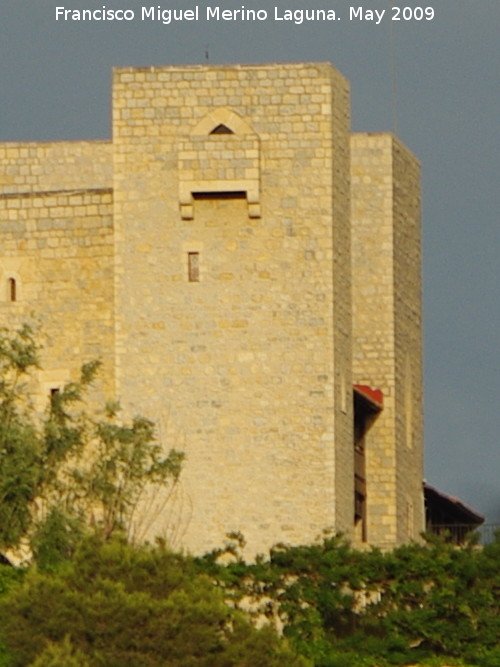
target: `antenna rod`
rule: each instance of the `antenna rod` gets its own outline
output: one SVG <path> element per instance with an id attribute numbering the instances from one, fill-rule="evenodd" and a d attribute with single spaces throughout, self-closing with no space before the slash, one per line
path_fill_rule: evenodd
<path id="1" fill-rule="evenodd" d="M 398 115 L 397 82 L 396 55 L 396 40 L 393 22 L 392 20 L 390 23 L 390 49 L 391 71 L 391 84 L 392 92 L 391 90 L 392 126 L 394 135 L 398 133 Z M 391 9 L 394 4 L 394 0 L 390 0 Z"/>

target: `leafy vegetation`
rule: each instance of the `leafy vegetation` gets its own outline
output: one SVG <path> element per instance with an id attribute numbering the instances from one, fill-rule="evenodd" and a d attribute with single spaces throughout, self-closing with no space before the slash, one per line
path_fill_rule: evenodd
<path id="1" fill-rule="evenodd" d="M 436 540 L 423 544 L 406 545 L 385 554 L 375 549 L 367 552 L 356 551 L 340 538 L 334 537 L 314 545 L 289 548 L 278 547 L 273 550 L 270 560 L 261 559 L 247 566 L 238 556 L 237 538 L 227 549 L 213 552 L 198 561 L 203 570 L 216 580 L 234 605 L 247 607 L 250 599 L 255 615 L 264 615 L 283 625 L 285 635 L 296 649 L 318 666 L 346 665 L 367 666 L 425 664 L 464 664 L 500 667 L 500 539 L 483 549 L 471 544 L 461 548 Z M 229 552 L 234 561 L 222 567 L 220 556 Z"/>
<path id="2" fill-rule="evenodd" d="M 164 545 L 135 547 L 117 534 L 106 541 L 102 533 L 82 538 L 73 553 L 55 567 L 41 572 L 35 565 L 25 572 L 0 567 L 8 573 L 0 594 L 0 665 L 186 665 L 243 666 L 314 665 L 320 667 L 383 667 L 402 665 L 499 667 L 500 608 L 500 539 L 483 549 L 470 545 L 460 549 L 442 542 L 406 545 L 389 553 L 353 551 L 341 538 L 329 538 L 315 545 L 274 549 L 270 559 L 247 564 L 238 557 L 237 543 L 197 559 L 169 551 Z M 255 622 L 265 619 L 269 625 L 256 631 Z M 284 640 L 273 631 L 274 624 L 282 628 Z M 219 561 L 227 559 L 232 553 L 232 562 L 224 565 Z"/>
<path id="3" fill-rule="evenodd" d="M 0 548 L 10 547 L 16 545 L 29 528 L 31 521 L 31 505 L 41 484 L 43 473 L 41 466 L 41 446 L 40 439 L 23 403 L 23 390 L 22 381 L 29 369 L 38 365 L 38 350 L 30 328 L 24 325 L 15 336 L 9 336 L 5 330 L 0 333 Z"/>
<path id="4" fill-rule="evenodd" d="M 105 542 L 101 536 L 83 539 L 71 560 L 54 572 L 28 572 L 23 582 L 0 599 L 0 636 L 8 650 L 8 665 L 75 665 L 138 666 L 153 667 L 157 665 L 202 666 L 306 666 L 308 661 L 295 655 L 269 627 L 259 631 L 240 613 L 229 607 L 208 577 L 195 568 L 192 560 L 159 547 L 135 547 L 116 537 Z"/>
<path id="5" fill-rule="evenodd" d="M 105 538 L 131 527 L 133 514 L 145 491 L 153 486 L 164 489 L 176 483 L 180 473 L 183 455 L 174 449 L 164 456 L 162 445 L 156 441 L 153 422 L 140 417 L 133 419 L 131 424 L 120 423 L 118 405 L 107 405 L 102 417 L 90 416 L 85 408 L 85 395 L 94 380 L 99 368 L 99 361 L 83 365 L 78 382 L 71 382 L 50 397 L 50 405 L 43 416 L 37 415 L 28 398 L 27 387 L 31 372 L 38 368 L 39 350 L 35 334 L 29 326 L 25 325 L 14 334 L 0 330 L 0 550 L 15 547 L 24 539 L 28 539 L 41 565 L 54 566 L 59 558 L 65 559 L 88 527 L 99 530 Z"/>

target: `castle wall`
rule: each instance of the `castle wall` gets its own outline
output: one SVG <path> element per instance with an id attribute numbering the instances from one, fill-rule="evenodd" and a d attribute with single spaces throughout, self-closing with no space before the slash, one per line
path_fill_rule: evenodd
<path id="1" fill-rule="evenodd" d="M 0 143 L 0 326 L 14 327 L 26 321 L 39 322 L 43 332 L 42 370 L 36 374 L 32 393 L 43 410 L 51 389 L 77 378 L 81 363 L 100 357 L 105 364 L 91 398 L 100 408 L 111 396 L 120 399 L 128 416 L 141 414 L 155 420 L 164 447 L 184 450 L 187 460 L 174 496 L 151 497 L 138 533 L 150 537 L 161 533 L 173 544 L 198 552 L 222 545 L 227 531 L 244 532 L 249 557 L 279 542 L 306 543 L 328 528 L 358 539 L 361 531 L 354 532 L 353 381 L 383 390 L 384 406 L 366 435 L 367 541 L 385 548 L 418 536 L 423 527 L 422 478 L 422 396 L 419 166 L 405 147 L 389 134 L 349 134 L 349 92 L 347 82 L 328 64 L 164 67 L 115 70 L 113 86 L 113 142 Z"/>
<path id="2" fill-rule="evenodd" d="M 126 69 L 114 72 L 114 197 L 116 230 L 117 364 L 118 394 L 129 412 L 142 412 L 160 422 L 167 444 L 184 450 L 188 458 L 182 475 L 183 503 L 176 520 L 185 532 L 183 543 L 197 551 L 220 545 L 227 530 L 241 530 L 247 539 L 249 554 L 265 550 L 277 542 L 310 542 L 326 527 L 352 529 L 352 424 L 350 360 L 349 247 L 348 93 L 345 81 L 328 65 L 283 65 L 277 66 Z M 189 282 L 188 253 L 198 253 L 199 281 Z M 235 134 L 210 135 L 211 129 L 224 122 Z"/>
<path id="3" fill-rule="evenodd" d="M 103 360 L 103 369 L 91 395 L 94 402 L 102 407 L 104 400 L 112 398 L 114 393 L 113 366 L 114 333 L 113 314 L 113 252 L 112 195 L 109 189 L 42 194 L 0 195 L 0 241 L 2 252 L 0 259 L 0 325 L 11 329 L 27 322 L 40 329 L 43 348 L 41 352 L 41 371 L 36 373 L 32 390 L 38 408 L 44 410 L 51 390 L 79 377 L 79 369 L 84 362 L 99 358 Z M 13 278 L 16 284 L 16 301 L 12 301 L 10 282 Z"/>
<path id="4" fill-rule="evenodd" d="M 76 141 L 72 142 L 18 142 L 0 143 L 0 195 L 29 192 L 55 192 L 88 189 L 110 188 L 112 184 L 112 146 L 110 142 L 96 141 Z"/>
<path id="5" fill-rule="evenodd" d="M 353 375 L 355 383 L 370 385 L 382 389 L 384 396 L 384 408 L 368 431 L 366 442 L 367 512 L 367 538 L 370 543 L 389 546 L 418 536 L 423 529 L 422 472 L 422 380 L 421 339 L 419 166 L 413 156 L 392 135 L 376 134 L 356 134 L 351 137 L 351 153 L 353 261 Z"/>

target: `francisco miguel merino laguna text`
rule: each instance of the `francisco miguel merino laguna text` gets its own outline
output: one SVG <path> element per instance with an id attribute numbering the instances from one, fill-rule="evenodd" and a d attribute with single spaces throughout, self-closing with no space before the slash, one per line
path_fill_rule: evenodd
<path id="1" fill-rule="evenodd" d="M 205 19 L 206 21 L 261 22 L 266 21 L 271 18 L 275 21 L 291 21 L 298 25 L 306 21 L 334 21 L 338 19 L 334 9 L 282 9 L 275 6 L 272 13 L 265 9 L 248 9 L 243 5 L 238 9 L 225 9 L 218 6 L 208 6 L 200 11 L 200 7 L 196 5 L 190 9 L 180 9 L 164 8 L 160 5 L 154 6 L 141 6 L 140 12 L 132 9 L 111 9 L 104 6 L 94 9 L 69 9 L 62 6 L 56 7 L 56 21 L 83 21 L 92 22 L 109 21 L 132 21 L 136 20 L 161 22 L 165 25 L 183 21 L 197 21 Z"/>

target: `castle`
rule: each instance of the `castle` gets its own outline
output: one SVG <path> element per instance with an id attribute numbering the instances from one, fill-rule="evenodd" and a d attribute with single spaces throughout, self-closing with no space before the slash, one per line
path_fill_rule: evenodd
<path id="1" fill-rule="evenodd" d="M 250 553 L 263 552 L 276 542 L 310 543 L 325 529 L 343 532 L 357 544 L 365 542 L 386 548 L 417 537 L 424 526 L 422 487 L 422 399 L 419 163 L 392 134 L 350 132 L 348 82 L 327 63 L 124 68 L 113 71 L 113 140 L 0 144 L 0 324 L 13 327 L 35 315 L 42 323 L 46 344 L 33 395 L 41 409 L 51 391 L 77 376 L 82 362 L 101 357 L 104 369 L 92 395 L 96 405 L 117 396 L 127 415 L 143 414 L 160 425 L 166 444 L 187 453 L 175 518 L 179 543 L 195 553 L 221 545 L 228 531 L 242 531 Z M 156 516 L 151 530 L 161 533 L 172 519 L 172 509 Z"/>

